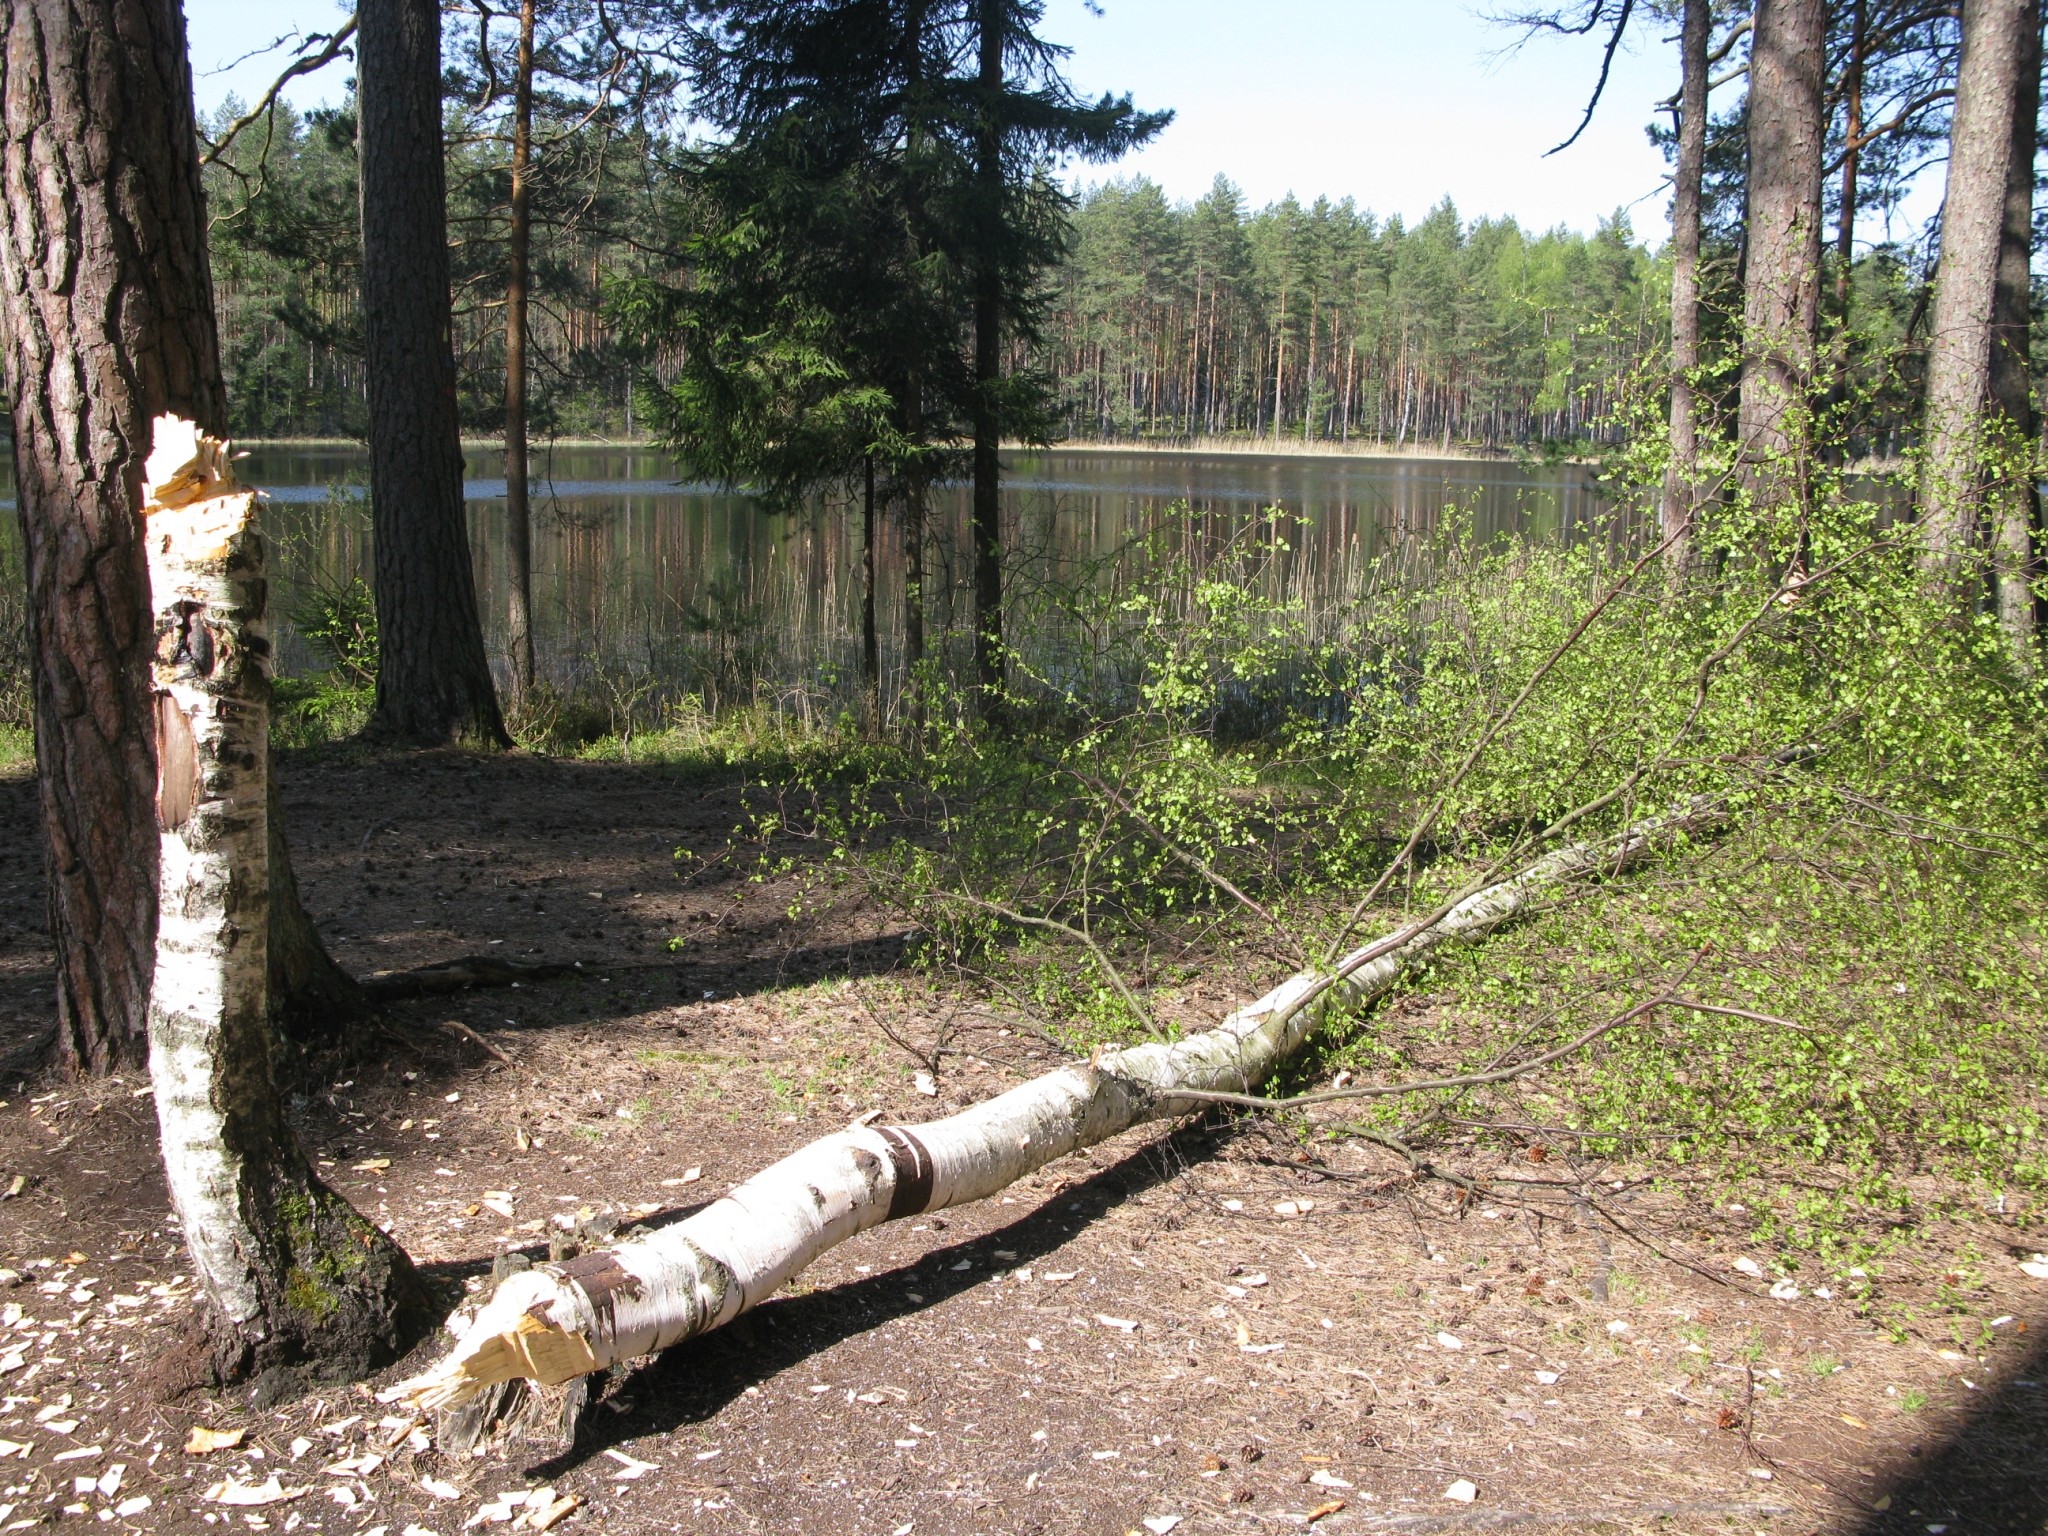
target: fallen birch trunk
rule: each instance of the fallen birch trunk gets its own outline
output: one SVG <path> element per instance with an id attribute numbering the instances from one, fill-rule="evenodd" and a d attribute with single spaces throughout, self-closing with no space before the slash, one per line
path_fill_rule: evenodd
<path id="1" fill-rule="evenodd" d="M 989 1198 L 1032 1171 L 1141 1123 L 1193 1113 L 1205 1106 L 1191 1094 L 1249 1091 L 1259 1085 L 1331 1015 L 1383 994 L 1427 953 L 1449 942 L 1476 938 L 1526 910 L 1561 883 L 1622 868 L 1646 852 L 1725 817 L 1723 797 L 1705 795 L 1603 841 L 1569 846 L 1454 905 L 1436 921 L 1356 949 L 1328 973 L 1301 972 L 1206 1033 L 1095 1054 L 944 1119 L 915 1126 L 858 1126 L 821 1138 L 758 1174 L 703 1211 L 657 1232 L 509 1276 L 466 1325 L 450 1319 L 458 1344 L 428 1371 L 382 1394 L 423 1411 L 455 1410 L 495 1385 L 520 1379 L 552 1387 L 720 1327 L 770 1297 L 803 1268 L 841 1241 L 883 1222 Z"/>

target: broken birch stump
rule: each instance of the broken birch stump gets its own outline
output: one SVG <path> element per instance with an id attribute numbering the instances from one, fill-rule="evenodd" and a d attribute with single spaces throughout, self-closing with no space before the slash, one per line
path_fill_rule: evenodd
<path id="1" fill-rule="evenodd" d="M 1727 815 L 1723 796 L 1702 796 L 1605 840 L 1568 846 L 1457 903 L 1436 920 L 1363 946 L 1327 972 L 1300 972 L 1214 1029 L 1179 1040 L 1098 1053 L 946 1118 L 914 1126 L 858 1126 L 821 1138 L 758 1174 L 704 1210 L 670 1227 L 507 1277 L 471 1319 L 450 1318 L 457 1345 L 430 1369 L 382 1394 L 423 1411 L 458 1410 L 498 1384 L 521 1380 L 549 1388 L 720 1327 L 768 1298 L 830 1247 L 883 1222 L 988 1198 L 1045 1164 L 1142 1123 L 1191 1113 L 1205 1107 L 1193 1094 L 1249 1091 L 1259 1085 L 1331 1015 L 1383 994 L 1430 950 L 1488 933 L 1570 881 L 1623 868 L 1649 851 L 1715 824 Z"/>
<path id="2" fill-rule="evenodd" d="M 208 1320 L 214 1372 L 223 1379 L 312 1359 L 357 1372 L 394 1353 L 417 1289 L 411 1265 L 390 1239 L 316 1178 L 285 1115 L 275 1076 L 268 967 L 270 928 L 269 664 L 264 538 L 252 522 L 258 494 L 235 481 L 226 444 L 173 415 L 155 421 L 153 450 L 145 465 L 142 514 L 156 639 L 152 664 L 159 773 L 159 912 L 149 1017 L 150 1072 L 170 1196 L 196 1269 L 214 1308 Z"/>
<path id="3" fill-rule="evenodd" d="M 202 437 L 190 421 L 159 417 L 144 485 L 145 543 L 157 636 L 154 663 L 161 847 L 160 902 L 150 1018 L 152 1080 L 172 1201 L 207 1290 L 232 1323 L 244 1323 L 262 1310 L 235 1238 L 242 1221 L 220 1208 L 234 1202 L 237 1180 L 214 1087 L 223 1054 L 238 1054 L 235 1038 L 255 1033 L 268 1042 L 267 638 L 261 537 L 251 525 L 257 493 L 236 483 L 222 442 Z"/>

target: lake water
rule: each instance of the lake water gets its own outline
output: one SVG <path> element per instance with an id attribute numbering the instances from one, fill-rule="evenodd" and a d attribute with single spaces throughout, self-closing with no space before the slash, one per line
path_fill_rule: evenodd
<path id="1" fill-rule="evenodd" d="M 745 497 L 679 480 L 673 461 L 646 447 L 576 447 L 535 454 L 532 498 L 537 657 L 542 674 L 566 686 L 643 671 L 723 689 L 762 684 L 831 694 L 851 685 L 859 670 L 860 509 L 830 498 L 795 516 L 766 514 Z M 1453 509 L 1482 536 L 1573 537 L 1613 522 L 1584 468 L 1450 460 L 1056 450 L 1005 453 L 1005 538 L 1021 560 L 1020 583 L 1107 569 L 1121 548 L 1176 519 L 1211 544 L 1232 539 L 1275 547 L 1270 577 L 1308 600 L 1338 595 L 1381 555 L 1427 538 Z M 307 671 L 325 665 L 292 624 L 312 593 L 369 574 L 366 456 L 351 447 L 258 447 L 239 471 L 269 494 L 278 581 L 273 607 L 284 670 Z M 470 448 L 465 491 L 487 643 L 502 667 L 505 624 L 505 507 L 501 455 Z M 967 489 L 955 485 L 935 493 L 926 580 L 934 644 L 965 623 Z M 899 670 L 903 593 L 900 525 L 888 513 L 878 545 L 878 609 L 886 671 Z"/>

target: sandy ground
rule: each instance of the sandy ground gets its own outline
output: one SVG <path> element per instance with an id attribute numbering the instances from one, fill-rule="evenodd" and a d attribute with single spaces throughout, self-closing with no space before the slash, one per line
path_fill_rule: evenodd
<path id="1" fill-rule="evenodd" d="M 1992 1213 L 1925 1233 L 1871 1276 L 1777 1298 L 1739 1268 L 1748 1218 L 1619 1168 L 1501 1148 L 1448 1148 L 1444 1165 L 1490 1185 L 1477 1199 L 1360 1140 L 1302 1140 L 1251 1120 L 1156 1128 L 1048 1168 L 996 1202 L 886 1227 L 846 1244 L 746 1321 L 607 1380 L 573 1450 L 550 1463 L 447 1457 L 355 1385 L 256 1412 L 242 1393 L 155 1401 L 138 1378 L 196 1303 L 155 1164 L 153 1113 L 137 1079 L 68 1085 L 22 1065 L 51 1009 L 32 783 L 0 781 L 0 1048 L 16 1051 L 0 1097 L 0 1464 L 0 1529 L 264 1530 L 448 1536 L 526 1512 L 500 1496 L 545 1486 L 581 1502 L 553 1529 L 572 1532 L 1067 1533 L 1525 1529 L 1950 1533 L 2048 1531 L 2048 1284 L 2023 1274 L 2016 1233 Z M 788 919 L 787 894 L 716 860 L 744 811 L 735 787 L 613 765 L 448 756 L 289 762 L 285 802 L 306 898 L 343 964 L 363 974 L 476 953 L 582 963 L 570 979 L 397 1006 L 295 1101 L 306 1142 L 335 1184 L 394 1232 L 452 1299 L 509 1248 L 533 1252 L 579 1217 L 657 1224 L 686 1214 L 779 1154 L 873 1109 L 905 1122 L 931 1118 L 1053 1065 L 1055 1049 L 902 967 L 882 916 L 841 910 Z M 1243 977 L 1179 1001 L 1213 1017 L 1271 977 Z M 196 1456 L 181 1449 L 196 1423 L 244 1433 L 240 1445 Z M 267 1504 L 225 1505 L 222 1485 L 274 1491 Z M 914 1085 L 937 1052 L 936 1096 Z M 1598 1203 L 1554 1199 L 1562 1178 Z"/>

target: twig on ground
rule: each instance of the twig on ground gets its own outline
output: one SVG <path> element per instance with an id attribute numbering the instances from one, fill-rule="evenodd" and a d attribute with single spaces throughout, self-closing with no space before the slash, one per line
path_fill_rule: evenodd
<path id="1" fill-rule="evenodd" d="M 391 827 L 394 823 L 395 818 L 387 817 L 373 824 L 367 829 L 359 843 L 358 855 L 366 853 L 372 840 L 378 832 Z"/>
<path id="2" fill-rule="evenodd" d="M 1723 1287 L 1736 1290 L 1747 1290 L 1727 1277 L 1674 1253 L 1650 1239 L 1621 1220 L 1607 1204 L 1587 1191 L 1581 1195 L 1585 1206 L 1607 1222 L 1621 1235 L 1665 1260 Z"/>
<path id="3" fill-rule="evenodd" d="M 365 993 L 375 1001 L 386 1002 L 488 987 L 516 986 L 526 982 L 552 980 L 577 972 L 581 962 L 510 962 L 487 956 L 469 956 L 410 969 L 363 978 L 360 983 Z"/>
<path id="4" fill-rule="evenodd" d="M 516 1065 L 514 1058 L 482 1036 L 470 1026 L 458 1020 L 442 1020 L 441 1027 L 469 1040 L 506 1065 Z"/>

